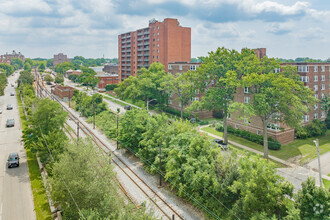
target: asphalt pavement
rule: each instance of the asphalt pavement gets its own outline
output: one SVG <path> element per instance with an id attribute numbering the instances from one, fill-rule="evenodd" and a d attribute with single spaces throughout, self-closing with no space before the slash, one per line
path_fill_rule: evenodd
<path id="1" fill-rule="evenodd" d="M 26 154 L 23 144 L 21 143 L 22 129 L 20 121 L 18 106 L 15 89 L 17 85 L 15 82 L 20 74 L 16 73 L 12 76 L 8 77 L 8 85 L 5 89 L 5 95 L 0 97 L 0 107 L 2 110 L 2 114 L 0 114 L 0 220 L 25 220 L 36 219 L 30 181 L 29 177 Z M 20 166 L 13 168 L 7 168 L 7 159 L 10 152 L 18 152 L 20 159 Z M 14 119 L 15 123 L 14 127 L 7 128 L 6 123 L 7 119 Z M 13 110 L 6 110 L 7 104 L 13 104 Z M 14 92 L 15 96 L 10 96 L 10 92 Z M 11 87 L 11 83 L 15 85 L 15 87 Z"/>

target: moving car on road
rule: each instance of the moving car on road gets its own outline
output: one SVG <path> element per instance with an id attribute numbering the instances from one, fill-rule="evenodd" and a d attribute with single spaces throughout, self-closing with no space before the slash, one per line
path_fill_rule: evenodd
<path id="1" fill-rule="evenodd" d="M 14 96 L 14 92 L 12 92 L 11 91 L 10 96 Z"/>
<path id="2" fill-rule="evenodd" d="M 7 106 L 7 110 L 12 110 L 13 108 L 12 104 L 8 104 Z"/>
<path id="3" fill-rule="evenodd" d="M 18 153 L 16 152 L 12 153 L 10 153 L 8 157 L 7 164 L 8 168 L 10 168 L 14 166 L 19 167 L 19 158 L 20 160 Z"/>
<path id="4" fill-rule="evenodd" d="M 7 127 L 14 127 L 15 121 L 14 123 L 14 119 L 7 119 L 6 126 Z"/>

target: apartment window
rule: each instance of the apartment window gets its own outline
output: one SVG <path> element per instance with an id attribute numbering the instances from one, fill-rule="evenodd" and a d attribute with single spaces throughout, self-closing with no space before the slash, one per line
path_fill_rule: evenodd
<path id="1" fill-rule="evenodd" d="M 247 93 L 245 94 L 249 93 L 249 87 L 245 87 L 244 89 L 244 93 Z"/>
<path id="2" fill-rule="evenodd" d="M 159 30 L 159 26 L 157 26 L 157 30 Z"/>
<path id="3" fill-rule="evenodd" d="M 248 104 L 250 101 L 250 97 L 244 97 L 244 103 Z"/>
<path id="4" fill-rule="evenodd" d="M 195 65 L 191 65 L 190 67 L 190 71 L 191 70 L 195 71 L 196 70 L 196 66 Z"/>
<path id="5" fill-rule="evenodd" d="M 182 70 L 182 65 L 179 65 L 179 70 Z"/>
<path id="6" fill-rule="evenodd" d="M 325 66 L 321 66 L 321 71 L 324 72 L 325 72 Z"/>
<path id="7" fill-rule="evenodd" d="M 159 36 L 159 32 L 157 32 L 157 36 Z"/>
<path id="8" fill-rule="evenodd" d="M 155 33 L 153 33 L 153 36 L 155 36 Z"/>
<path id="9" fill-rule="evenodd" d="M 250 124 L 249 120 L 246 118 L 244 118 L 244 123 L 246 124 Z"/>
<path id="10" fill-rule="evenodd" d="M 159 56 L 157 56 L 157 59 L 159 59 Z"/>
<path id="11" fill-rule="evenodd" d="M 170 98 L 168 101 L 168 104 L 172 104 L 172 100 Z"/>
<path id="12" fill-rule="evenodd" d="M 298 66 L 298 72 L 309 72 L 309 66 Z"/>
<path id="13" fill-rule="evenodd" d="M 322 110 L 321 115 L 322 118 L 325 117 L 325 112 L 323 111 Z"/>
<path id="14" fill-rule="evenodd" d="M 318 85 L 314 85 L 314 91 L 318 91 Z"/>
<path id="15" fill-rule="evenodd" d="M 159 49 L 157 49 L 157 53 L 159 53 Z"/>
<path id="16" fill-rule="evenodd" d="M 303 118 L 304 122 L 310 121 L 309 120 L 309 115 L 304 115 Z"/>
<path id="17" fill-rule="evenodd" d="M 153 47 L 155 47 L 155 44 L 153 44 Z"/>
<path id="18" fill-rule="evenodd" d="M 314 72 L 318 72 L 318 66 L 314 66 Z"/>
<path id="19" fill-rule="evenodd" d="M 195 89 L 195 94 L 198 95 L 199 93 L 199 89 L 197 89 L 196 91 Z"/>
<path id="20" fill-rule="evenodd" d="M 316 74 L 314 77 L 314 82 L 317 82 L 318 80 L 318 76 Z"/>
<path id="21" fill-rule="evenodd" d="M 318 113 L 315 113 L 314 115 L 314 119 L 317 119 L 318 117 Z"/>
<path id="22" fill-rule="evenodd" d="M 309 77 L 307 76 L 301 76 L 301 81 L 304 82 L 308 82 L 309 81 Z"/>
<path id="23" fill-rule="evenodd" d="M 159 48 L 159 44 L 157 44 L 158 49 Z"/>
<path id="24" fill-rule="evenodd" d="M 227 113 L 227 118 L 230 119 L 231 119 L 231 114 L 229 113 Z"/>
<path id="25" fill-rule="evenodd" d="M 155 39 L 152 40 L 155 41 Z"/>
<path id="26" fill-rule="evenodd" d="M 323 92 L 321 95 L 321 99 L 324 99 L 325 98 L 325 94 Z"/>
<path id="27" fill-rule="evenodd" d="M 317 100 L 318 98 L 318 94 L 315 94 L 314 96 Z"/>
<path id="28" fill-rule="evenodd" d="M 168 65 L 168 69 L 171 70 L 172 70 L 172 65 Z"/>
<path id="29" fill-rule="evenodd" d="M 153 59 L 155 59 L 155 56 L 153 56 Z"/>
<path id="30" fill-rule="evenodd" d="M 321 90 L 325 90 L 325 84 L 322 84 L 321 86 Z"/>
<path id="31" fill-rule="evenodd" d="M 321 81 L 325 81 L 325 75 L 321 75 Z"/>
<path id="32" fill-rule="evenodd" d="M 318 108 L 318 104 L 315 104 L 314 106 L 314 110 L 317 110 Z"/>
<path id="33" fill-rule="evenodd" d="M 274 73 L 279 73 L 280 72 L 280 68 L 275 68 L 274 71 Z"/>
<path id="34" fill-rule="evenodd" d="M 272 123 L 268 123 L 267 125 L 267 129 L 277 131 L 281 130 L 280 129 L 280 125 L 278 124 Z"/>
<path id="35" fill-rule="evenodd" d="M 155 53 L 155 50 L 153 50 L 153 53 Z"/>
<path id="36" fill-rule="evenodd" d="M 235 129 L 238 129 L 238 125 L 236 123 L 235 125 Z"/>
<path id="37" fill-rule="evenodd" d="M 153 27 L 153 30 L 155 30 L 155 27 Z"/>
<path id="38" fill-rule="evenodd" d="M 159 41 L 159 38 L 157 38 L 157 41 Z"/>

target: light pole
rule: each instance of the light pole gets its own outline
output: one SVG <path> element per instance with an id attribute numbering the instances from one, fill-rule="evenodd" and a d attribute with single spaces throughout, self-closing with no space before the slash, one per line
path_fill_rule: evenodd
<path id="1" fill-rule="evenodd" d="M 320 186 L 321 188 L 322 186 L 322 178 L 321 165 L 320 161 L 319 148 L 319 140 L 317 139 L 312 141 L 315 143 L 315 144 L 317 148 L 318 160 L 319 172 Z"/>
<path id="2" fill-rule="evenodd" d="M 95 129 L 95 104 L 93 101 L 93 129 Z"/>
<path id="3" fill-rule="evenodd" d="M 159 187 L 162 187 L 162 182 L 161 167 L 161 141 L 159 144 L 159 153 L 160 165 L 159 163 L 160 169 L 159 167 L 160 171 L 159 169 L 160 181 L 159 179 L 160 183 L 159 181 Z"/>
<path id="4" fill-rule="evenodd" d="M 117 151 L 119 149 L 118 144 L 119 144 L 118 141 L 118 131 L 119 125 L 118 121 L 119 117 L 120 108 L 117 108 L 117 112 L 116 116 L 117 126 L 116 136 L 117 142 Z"/>

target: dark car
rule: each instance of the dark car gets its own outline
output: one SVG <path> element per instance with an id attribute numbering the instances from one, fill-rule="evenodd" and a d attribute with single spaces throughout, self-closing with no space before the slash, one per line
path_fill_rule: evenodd
<path id="1" fill-rule="evenodd" d="M 13 83 L 12 85 L 11 83 L 11 87 L 14 87 Z"/>
<path id="2" fill-rule="evenodd" d="M 125 110 L 130 110 L 131 108 L 131 106 L 129 105 L 125 106 L 124 107 Z"/>
<path id="3" fill-rule="evenodd" d="M 14 123 L 14 119 L 7 119 L 6 126 L 7 127 L 14 127 L 15 121 Z"/>
<path id="4" fill-rule="evenodd" d="M 12 92 L 11 91 L 10 96 L 14 96 L 14 92 Z"/>
<path id="5" fill-rule="evenodd" d="M 10 104 L 7 105 L 7 110 L 12 110 L 13 108 L 14 107 Z"/>
<path id="6" fill-rule="evenodd" d="M 224 143 L 223 140 L 219 139 L 215 139 L 213 140 L 222 150 L 226 150 L 224 151 L 228 150 L 227 144 Z"/>
<path id="7" fill-rule="evenodd" d="M 20 160 L 18 153 L 16 152 L 14 153 L 10 153 L 8 157 L 7 164 L 8 168 L 15 167 L 13 166 L 19 167 L 19 158 Z"/>

